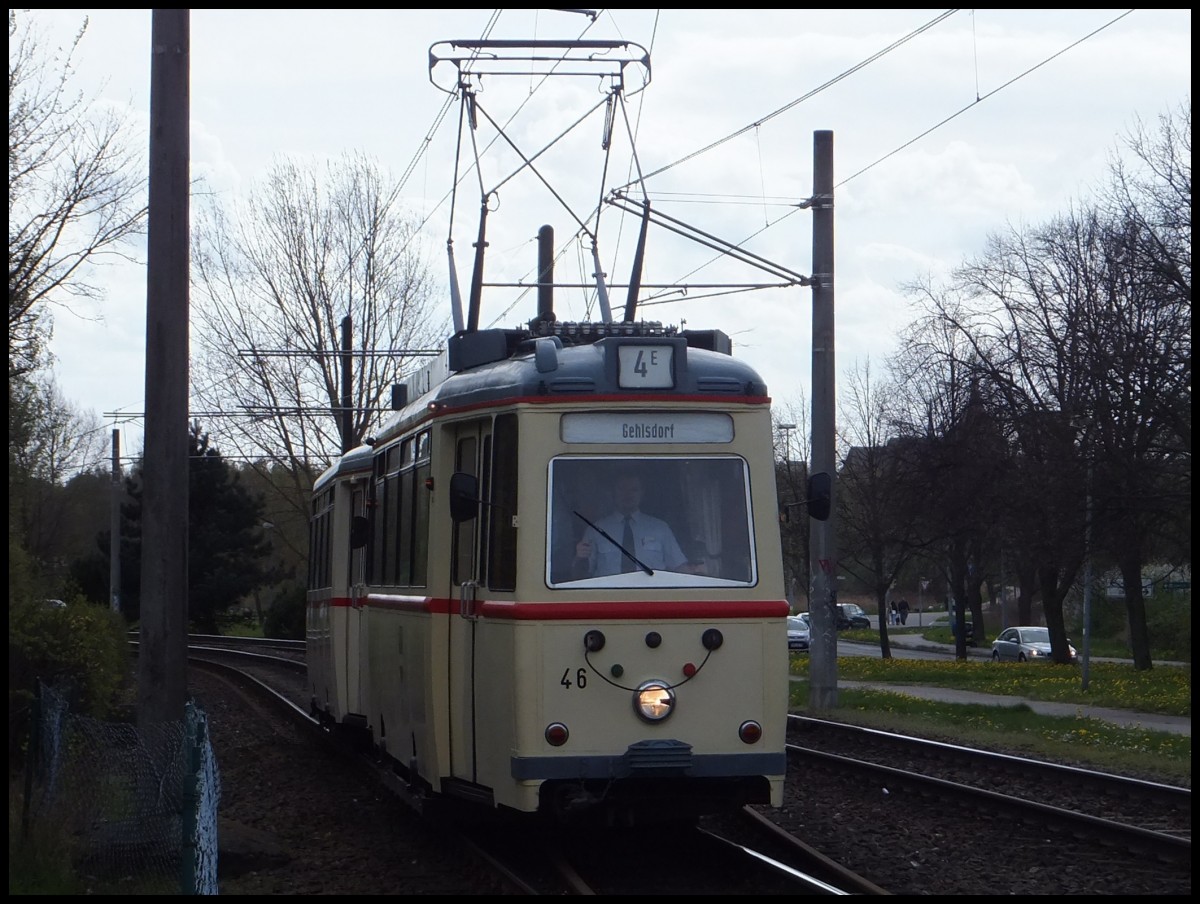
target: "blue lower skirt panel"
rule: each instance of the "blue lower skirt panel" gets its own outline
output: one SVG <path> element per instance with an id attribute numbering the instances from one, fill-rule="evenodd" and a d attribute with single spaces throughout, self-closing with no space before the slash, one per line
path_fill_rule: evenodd
<path id="1" fill-rule="evenodd" d="M 691 746 L 675 740 L 638 742 L 621 755 L 511 757 L 511 775 L 514 780 L 578 780 L 601 779 L 608 780 L 647 776 L 675 776 L 693 778 L 720 778 L 756 775 L 783 775 L 786 771 L 786 754 L 782 752 L 694 755 Z"/>

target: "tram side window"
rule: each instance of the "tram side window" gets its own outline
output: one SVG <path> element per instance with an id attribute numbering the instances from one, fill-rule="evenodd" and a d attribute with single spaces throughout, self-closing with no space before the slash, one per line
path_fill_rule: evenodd
<path id="1" fill-rule="evenodd" d="M 381 451 L 375 458 L 373 497 L 367 504 L 371 526 L 366 567 L 369 582 L 376 585 L 425 586 L 427 578 L 428 526 L 430 503 L 426 481 L 430 474 L 430 435 L 428 430 Z"/>
<path id="2" fill-rule="evenodd" d="M 329 586 L 331 578 L 331 560 L 332 552 L 329 542 L 329 526 L 331 515 L 332 492 L 328 490 L 318 495 L 313 501 L 313 515 L 310 525 L 310 547 L 311 551 L 309 573 L 309 582 L 311 590 Z"/>
<path id="3" fill-rule="evenodd" d="M 489 586 L 488 567 L 492 535 L 491 505 L 482 507 L 482 518 L 478 538 L 478 561 L 476 574 L 485 586 Z M 482 440 L 480 499 L 492 500 L 492 451 L 493 435 L 485 435 Z"/>
<path id="4" fill-rule="evenodd" d="M 411 582 L 412 586 L 425 586 L 427 582 L 428 537 L 430 505 L 430 494 L 425 484 L 431 473 L 430 448 L 430 435 L 427 431 L 418 435 L 414 452 L 415 467 L 413 473 L 412 559 Z"/>
<path id="5" fill-rule="evenodd" d="M 488 562 L 488 587 L 498 590 L 514 590 L 516 585 L 517 553 L 517 528 L 513 525 L 517 512 L 518 432 L 516 414 L 506 414 L 496 417 L 493 428 L 491 497 L 492 505 L 487 508 L 490 540 L 487 546 Z"/>
<path id="6" fill-rule="evenodd" d="M 317 542 L 317 524 L 320 508 L 320 495 L 312 499 L 312 512 L 310 516 L 309 558 L 308 565 L 308 589 L 316 589 L 318 585 L 316 580 L 318 568 L 317 564 L 320 553 Z"/>
<path id="7" fill-rule="evenodd" d="M 584 579 L 601 579 L 639 569 L 622 551 L 624 514 L 633 512 L 634 555 L 655 573 L 695 575 L 687 583 L 752 584 L 757 580 L 749 518 L 749 487 L 744 459 L 732 456 L 658 457 L 653 456 L 593 458 L 564 457 L 551 462 L 550 532 L 548 549 L 549 583 L 554 586 Z M 645 519 L 634 529 L 638 517 Z"/>
<path id="8" fill-rule="evenodd" d="M 398 551 L 400 536 L 401 491 L 402 487 L 401 474 L 389 473 L 385 479 L 385 503 L 383 509 L 383 521 L 385 525 L 384 564 L 383 582 L 390 585 L 398 583 Z"/>
<path id="9" fill-rule="evenodd" d="M 368 570 L 370 584 L 378 585 L 384 583 L 385 575 L 388 528 L 386 506 L 386 450 L 382 450 L 375 456 L 371 498 L 368 504 L 371 523 L 371 541 L 369 545 Z"/>
<path id="10" fill-rule="evenodd" d="M 392 526 L 393 547 L 391 553 L 394 570 L 391 582 L 400 585 L 409 585 L 411 580 L 411 545 L 412 533 L 411 520 L 414 489 L 412 485 L 412 451 L 413 441 L 410 437 L 402 442 L 397 461 L 399 472 L 389 477 L 389 488 L 395 505 L 390 509 L 389 521 Z"/>
<path id="11" fill-rule="evenodd" d="M 454 524 L 454 536 L 452 554 L 452 580 L 457 584 L 473 578 L 472 562 L 474 561 L 474 534 L 477 518 Z M 477 440 L 473 437 L 468 436 L 458 439 L 455 454 L 455 470 L 475 474 Z"/>

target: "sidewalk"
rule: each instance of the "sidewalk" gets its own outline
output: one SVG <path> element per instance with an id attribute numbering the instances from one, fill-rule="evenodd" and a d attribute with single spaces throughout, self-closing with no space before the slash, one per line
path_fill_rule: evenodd
<path id="1" fill-rule="evenodd" d="M 896 633 L 890 630 L 888 636 L 891 645 L 912 649 L 945 653 L 951 656 L 955 655 L 956 649 L 954 644 L 930 641 L 917 634 Z M 983 649 L 968 645 L 966 649 L 968 658 L 976 658 L 989 659 L 991 654 L 990 649 Z"/>

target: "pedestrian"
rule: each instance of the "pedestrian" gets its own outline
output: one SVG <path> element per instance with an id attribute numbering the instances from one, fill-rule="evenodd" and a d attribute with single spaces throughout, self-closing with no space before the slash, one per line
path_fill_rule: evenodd
<path id="1" fill-rule="evenodd" d="M 905 625 L 910 609 L 909 604 L 905 598 L 902 598 L 898 607 L 899 616 L 901 625 Z"/>
<path id="2" fill-rule="evenodd" d="M 889 617 L 889 624 L 894 626 L 899 623 L 897 603 L 893 600 L 890 604 Z"/>

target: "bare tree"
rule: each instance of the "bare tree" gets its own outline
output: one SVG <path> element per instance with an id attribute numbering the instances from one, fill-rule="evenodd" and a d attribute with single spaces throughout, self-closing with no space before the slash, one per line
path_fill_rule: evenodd
<path id="1" fill-rule="evenodd" d="M 1157 130 L 1150 132 L 1139 124 L 1126 140 L 1134 161 L 1113 163 L 1111 185 L 1105 206 L 1110 222 L 1105 292 L 1094 314 L 1098 364 L 1111 374 L 1106 390 L 1093 398 L 1093 456 L 1100 488 L 1096 496 L 1099 540 L 1120 569 L 1135 665 L 1143 670 L 1151 667 L 1141 569 L 1157 552 L 1190 557 L 1191 499 L 1191 226 L 1190 107 L 1185 103 L 1159 118 Z"/>
<path id="2" fill-rule="evenodd" d="M 1130 251 L 1136 253 L 1140 269 L 1161 291 L 1179 298 L 1191 299 L 1191 160 L 1190 102 L 1185 100 L 1173 110 L 1160 115 L 1156 130 L 1150 131 L 1139 121 L 1124 141 L 1137 163 L 1129 163 L 1116 154 L 1110 166 L 1111 179 L 1107 199 L 1110 213 L 1134 227 L 1129 233 L 1133 241 Z"/>
<path id="3" fill-rule="evenodd" d="M 143 229 L 146 214 L 143 163 L 127 144 L 130 130 L 127 118 L 110 109 L 101 109 L 70 88 L 72 55 L 86 31 L 86 19 L 64 57 L 45 52 L 37 32 L 9 9 L 10 61 L 9 96 L 10 155 L 9 159 L 10 377 L 22 375 L 43 364 L 44 347 L 51 328 L 50 307 L 57 305 L 70 308 L 74 300 L 101 297 L 101 290 L 88 280 L 91 267 L 114 255 L 125 257 L 123 246 Z"/>
<path id="4" fill-rule="evenodd" d="M 31 392 L 25 403 L 30 406 L 33 413 L 27 442 L 14 451 L 19 469 L 30 476 L 48 483 L 63 484 L 74 474 L 106 466 L 106 434 L 94 413 L 82 411 L 64 397 L 53 378 L 31 386 Z"/>
<path id="5" fill-rule="evenodd" d="M 955 602 L 956 656 L 966 658 L 966 611 L 971 610 L 973 638 L 977 644 L 983 640 L 981 587 L 986 578 L 991 551 L 998 545 L 992 513 L 1001 500 L 1003 438 L 979 375 L 980 367 L 974 320 L 976 316 L 960 293 L 920 285 L 908 287 L 926 308 L 903 335 L 900 351 L 888 363 L 896 379 L 895 428 L 903 441 L 896 454 L 923 497 L 911 510 L 931 568 L 943 575 L 947 602 Z"/>
<path id="6" fill-rule="evenodd" d="M 902 434 L 926 437 L 931 466 L 943 469 L 929 497 L 941 514 L 928 535 L 943 537 L 951 592 L 975 596 L 989 547 L 1009 550 L 1021 582 L 1020 616 L 1029 617 L 1031 587 L 1039 589 L 1056 659 L 1068 656 L 1062 606 L 1083 561 L 1086 515 L 1093 505 L 1097 542 L 1121 568 L 1135 666 L 1151 668 L 1140 571 L 1154 548 L 1190 557 L 1190 522 L 1191 318 L 1190 261 L 1190 110 L 1185 106 L 1161 119 L 1156 133 L 1139 127 L 1127 142 L 1136 160 L 1113 163 L 1111 190 L 1096 203 L 1080 204 L 1045 225 L 995 234 L 979 257 L 962 265 L 948 287 L 910 286 L 923 309 L 892 363 L 912 412 Z M 983 500 L 992 535 L 980 529 L 979 502 Z M 995 451 L 1007 452 L 1008 462 L 994 459 Z M 979 470 L 986 459 L 996 467 Z"/>
<path id="7" fill-rule="evenodd" d="M 1158 313 L 1151 340 L 1160 350 L 1156 362 L 1155 395 L 1151 400 L 1160 429 L 1158 436 L 1164 446 L 1159 452 L 1170 465 L 1172 486 L 1164 489 L 1174 501 L 1173 510 L 1182 517 L 1165 522 L 1176 541 L 1163 551 L 1177 563 L 1190 563 L 1191 436 L 1191 160 L 1190 105 L 1186 102 L 1159 117 L 1156 129 L 1150 130 L 1139 122 L 1124 141 L 1136 160 L 1136 165 L 1115 156 L 1106 201 L 1112 220 L 1126 224 L 1121 236 L 1122 256 L 1129 261 L 1138 288 L 1150 294 Z"/>
<path id="8" fill-rule="evenodd" d="M 888 592 L 916 552 L 924 545 L 920 535 L 924 524 L 922 508 L 930 496 L 924 485 L 920 450 L 924 447 L 911 437 L 899 438 L 893 430 L 897 415 L 894 384 L 873 380 L 870 359 L 857 364 L 842 382 L 841 422 L 843 439 L 848 447 L 838 478 L 839 565 L 873 591 L 880 614 L 879 625 L 883 658 L 892 658 L 885 614 Z"/>
<path id="9" fill-rule="evenodd" d="M 1154 537 L 1166 525 L 1181 525 L 1177 515 L 1187 503 L 1179 482 L 1190 483 L 1189 439 L 1180 434 L 1180 426 L 1190 423 L 1190 264 L 1176 257 L 1190 247 L 1190 212 L 1171 214 L 1172 206 L 1191 196 L 1188 164 L 1164 162 L 1185 148 L 1167 128 L 1168 138 L 1151 154 L 1138 182 L 1125 167 L 1115 169 L 1117 190 L 1106 204 L 1078 207 L 1046 225 L 993 238 L 985 255 L 961 268 L 957 278 L 985 313 L 967 330 L 980 370 L 1009 414 L 1021 454 L 1036 467 L 1027 501 L 1031 533 L 1040 534 L 1039 579 L 1056 658 L 1066 649 L 1061 607 L 1083 557 L 1084 509 L 1094 504 L 1097 535 L 1122 570 L 1132 652 L 1136 668 L 1151 668 L 1141 576 Z M 1161 173 L 1182 181 L 1152 191 Z"/>
<path id="10" fill-rule="evenodd" d="M 81 411 L 63 397 L 53 379 L 42 382 L 20 379 L 10 383 L 10 398 L 18 392 L 23 415 L 18 419 L 22 429 L 18 435 L 10 435 L 10 532 L 17 536 L 50 581 L 56 583 L 62 580 L 69 535 L 75 534 L 74 523 L 82 514 L 71 506 L 75 498 L 63 490 L 75 475 L 106 469 L 106 433 L 94 414 Z M 10 424 L 15 421 L 10 411 Z"/>
<path id="11" fill-rule="evenodd" d="M 214 202 L 203 211 L 194 233 L 193 262 L 196 366 L 193 370 L 193 395 L 202 405 L 229 416 L 219 424 L 225 447 L 247 458 L 287 463 L 295 477 L 298 503 L 302 505 L 313 478 L 347 445 L 357 445 L 377 425 L 393 384 L 428 360 L 419 354 L 445 339 L 446 323 L 433 317 L 428 270 L 421 256 L 413 220 L 404 214 L 397 185 L 361 155 L 350 155 L 322 166 L 280 159 L 244 202 L 226 212 Z M 352 423 L 349 437 L 343 436 L 342 323 L 349 316 L 353 332 Z"/>

